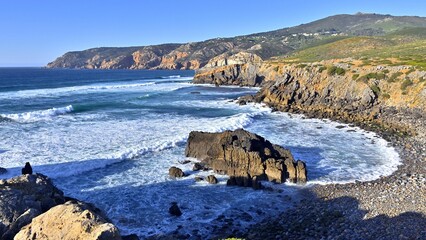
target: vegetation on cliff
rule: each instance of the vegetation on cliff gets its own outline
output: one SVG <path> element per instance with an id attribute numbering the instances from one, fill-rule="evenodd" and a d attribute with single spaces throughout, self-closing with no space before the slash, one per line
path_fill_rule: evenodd
<path id="1" fill-rule="evenodd" d="M 213 58 L 223 54 L 230 56 L 243 51 L 260 56 L 263 59 L 269 59 L 273 57 L 287 55 L 301 49 L 307 49 L 296 54 L 291 59 L 307 60 L 312 58 L 310 48 L 314 46 L 327 47 L 327 44 L 331 44 L 328 49 L 338 42 L 342 41 L 348 45 L 351 50 L 360 45 L 370 46 L 364 50 L 373 50 L 379 39 L 380 46 L 389 47 L 395 54 L 399 51 L 406 51 L 405 47 L 409 47 L 409 40 L 401 49 L 393 48 L 394 42 L 405 42 L 405 37 L 398 40 L 399 36 L 409 35 L 415 38 L 424 37 L 415 30 L 405 30 L 409 28 L 426 28 L 426 18 L 418 17 L 397 17 L 389 15 L 371 14 L 359 14 L 351 15 L 343 14 L 329 17 L 306 24 L 267 32 L 229 38 L 217 38 L 199 42 L 180 44 L 168 44 L 140 47 L 108 48 L 95 48 L 82 51 L 68 52 L 47 65 L 48 68 L 76 68 L 99 69 L 198 69 L 204 66 Z M 406 60 L 416 62 L 418 57 Z M 389 34 L 382 39 L 372 36 L 381 36 Z M 398 35 L 388 35 L 400 31 Z M 416 45 L 421 44 L 416 42 L 410 42 Z M 315 58 L 323 58 L 321 54 Z M 366 37 L 354 37 L 352 36 L 368 36 Z"/>
<path id="2" fill-rule="evenodd" d="M 339 38 L 333 38 L 328 42 L 324 44 L 318 44 L 293 52 L 292 55 L 275 58 L 274 61 L 279 62 L 314 62 L 324 60 L 348 58 L 359 60 L 364 65 L 388 65 L 392 66 L 403 65 L 409 65 L 422 69 L 426 69 L 426 61 L 423 59 L 426 54 L 426 28 L 410 28 L 399 31 L 383 36 L 364 36 L 348 37 L 343 39 Z"/>

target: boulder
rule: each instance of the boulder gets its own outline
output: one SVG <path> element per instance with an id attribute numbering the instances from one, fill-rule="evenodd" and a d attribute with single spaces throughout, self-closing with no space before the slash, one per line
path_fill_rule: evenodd
<path id="1" fill-rule="evenodd" d="M 32 221 L 32 219 L 41 214 L 41 213 L 38 209 L 32 208 L 30 208 L 20 216 L 16 219 L 16 221 L 11 224 L 8 231 L 7 231 L 3 234 L 2 239 L 13 239 L 14 235 L 20 231 L 20 229 Z"/>
<path id="2" fill-rule="evenodd" d="M 307 179 L 307 172 L 306 165 L 303 161 L 299 160 L 298 160 L 296 164 L 296 170 L 297 182 L 300 183 L 306 183 Z"/>
<path id="3" fill-rule="evenodd" d="M 213 175 L 210 175 L 206 177 L 206 181 L 211 184 L 217 184 L 218 182 L 217 178 Z"/>
<path id="4" fill-rule="evenodd" d="M 89 204 L 76 201 L 69 201 L 64 204 L 59 205 L 52 208 L 46 212 L 32 219 L 31 223 L 20 230 L 14 239 L 18 240 L 29 239 L 51 239 L 100 240 L 120 240 L 121 237 L 117 228 L 113 224 L 109 223 L 107 219 L 100 211 Z"/>
<path id="5" fill-rule="evenodd" d="M 215 172 L 231 176 L 226 185 L 235 185 L 253 187 L 253 178 L 256 177 L 256 186 L 258 187 L 258 181 L 265 180 L 278 183 L 282 183 L 286 181 L 297 182 L 298 178 L 296 168 L 297 164 L 289 150 L 285 149 L 280 146 L 271 143 L 260 136 L 241 129 L 233 131 L 227 131 L 220 133 L 212 133 L 193 131 L 189 135 L 185 152 L 187 157 L 193 157 L 202 161 L 207 167 L 212 168 Z M 301 166 L 300 171 L 301 179 L 306 179 L 306 169 Z"/>
<path id="6" fill-rule="evenodd" d="M 193 171 L 198 171 L 202 170 L 204 171 L 209 169 L 207 168 L 206 168 L 205 164 L 201 163 L 195 163 L 193 167 Z"/>
<path id="7" fill-rule="evenodd" d="M 173 168 L 172 166 L 169 170 L 169 176 L 174 177 L 172 178 L 177 178 L 184 177 L 185 175 L 185 173 L 179 168 L 173 166 Z"/>
<path id="8" fill-rule="evenodd" d="M 202 177 L 198 176 L 197 176 L 193 179 L 197 182 L 199 182 L 204 180 Z"/>
<path id="9" fill-rule="evenodd" d="M 169 209 L 169 213 L 174 216 L 181 216 L 182 214 L 182 213 L 179 207 L 176 202 L 172 202 L 172 204 L 170 208 Z"/>
<path id="10" fill-rule="evenodd" d="M 0 229 L 0 239 L 10 239 L 18 232 L 21 227 L 30 223 L 32 218 L 42 213 L 59 204 L 63 204 L 65 200 L 63 192 L 56 188 L 48 177 L 41 174 L 36 174 L 32 175 L 26 174 L 6 180 L 0 180 L 0 220 L 1 224 Z"/>

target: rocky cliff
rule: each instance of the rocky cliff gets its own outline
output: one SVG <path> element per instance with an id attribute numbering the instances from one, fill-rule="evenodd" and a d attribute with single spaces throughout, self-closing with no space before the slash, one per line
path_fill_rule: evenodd
<path id="1" fill-rule="evenodd" d="M 364 65 L 359 61 L 351 59 L 341 59 L 302 64 L 291 64 L 267 61 L 258 63 L 239 63 L 213 68 L 204 68 L 197 71 L 194 79 L 194 83 L 206 83 L 231 85 L 264 86 L 255 96 L 250 96 L 240 99 L 241 104 L 249 101 L 262 102 L 278 110 L 299 113 L 304 113 L 309 116 L 316 117 L 338 119 L 350 122 L 360 122 L 376 124 L 396 130 L 401 130 L 402 125 L 397 118 L 391 121 L 383 122 L 383 115 L 395 117 L 395 113 L 410 112 L 411 115 L 420 119 L 425 116 L 426 96 L 426 72 L 409 66 L 392 66 L 388 65 L 378 66 Z"/>
<path id="2" fill-rule="evenodd" d="M 229 38 L 217 38 L 199 42 L 180 44 L 168 44 L 148 46 L 112 48 L 113 47 L 96 48 L 80 51 L 68 52 L 47 65 L 48 68 L 73 68 L 96 69 L 197 69 L 204 66 L 212 59 L 222 54 L 231 55 L 241 52 L 247 52 L 258 55 L 263 59 L 268 59 L 274 56 L 280 56 L 310 45 L 326 41 L 332 41 L 347 36 L 355 36 L 362 35 L 369 36 L 382 35 L 409 27 L 426 27 L 426 18 L 416 17 L 400 17 L 376 14 L 362 14 L 350 15 L 344 14 L 329 17 L 309 23 L 289 28 L 285 28 L 273 31 Z"/>

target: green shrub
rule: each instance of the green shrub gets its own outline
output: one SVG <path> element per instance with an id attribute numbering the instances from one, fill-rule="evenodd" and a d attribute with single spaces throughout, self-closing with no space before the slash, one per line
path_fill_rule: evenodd
<path id="1" fill-rule="evenodd" d="M 345 69 L 341 68 L 338 67 L 336 70 L 336 74 L 341 76 L 345 75 L 346 72 Z"/>
<path id="2" fill-rule="evenodd" d="M 387 69 L 383 70 L 382 72 L 385 74 L 389 73 L 389 70 Z"/>
<path id="3" fill-rule="evenodd" d="M 386 100 L 389 99 L 390 99 L 390 94 L 386 93 L 382 93 L 384 94 L 381 94 L 381 97 Z"/>
<path id="4" fill-rule="evenodd" d="M 324 66 L 322 66 L 317 70 L 321 73 L 328 68 Z"/>
<path id="5" fill-rule="evenodd" d="M 279 68 L 279 66 L 275 66 L 274 69 L 275 72 L 278 72 Z"/>
<path id="6" fill-rule="evenodd" d="M 399 72 L 395 72 L 395 74 L 394 72 L 388 80 L 388 82 L 394 82 L 404 73 Z"/>
<path id="7" fill-rule="evenodd" d="M 330 75 L 330 76 L 335 74 L 337 67 L 336 66 L 332 66 L 327 69 L 327 74 Z"/>
<path id="8" fill-rule="evenodd" d="M 383 73 L 369 73 L 364 76 L 367 80 L 374 79 L 381 80 L 386 78 L 386 75 Z"/>
<path id="9" fill-rule="evenodd" d="M 424 82 L 425 81 L 424 77 L 420 77 L 419 80 L 419 82 Z"/>
<path id="10" fill-rule="evenodd" d="M 408 87 L 414 84 L 413 83 L 408 77 L 402 82 L 401 86 L 401 90 L 405 91 L 407 88 Z"/>
<path id="11" fill-rule="evenodd" d="M 328 75 L 332 76 L 333 75 L 341 75 L 339 76 L 345 75 L 345 71 L 346 73 L 345 69 L 338 67 L 334 66 L 330 66 L 332 67 L 329 67 L 327 71 Z"/>
<path id="12" fill-rule="evenodd" d="M 359 76 L 359 74 L 355 74 L 352 76 L 352 80 L 357 80 Z"/>
<path id="13" fill-rule="evenodd" d="M 381 91 L 379 87 L 376 85 L 371 85 L 370 88 L 375 94 L 377 96 L 379 96 Z"/>
<path id="14" fill-rule="evenodd" d="M 300 64 L 295 67 L 299 68 L 304 68 L 308 65 L 306 64 Z"/>

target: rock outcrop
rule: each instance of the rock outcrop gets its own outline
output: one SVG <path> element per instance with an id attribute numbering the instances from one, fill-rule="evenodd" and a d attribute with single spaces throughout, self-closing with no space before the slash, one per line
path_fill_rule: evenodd
<path id="1" fill-rule="evenodd" d="M 21 227 L 29 223 L 33 217 L 42 213 L 59 204 L 63 204 L 65 202 L 65 198 L 62 191 L 61 191 L 54 186 L 49 178 L 40 174 L 31 175 L 27 174 L 12 178 L 8 180 L 0 180 L 0 233 L 1 239 L 12 239 L 15 234 L 19 231 Z"/>
<path id="2" fill-rule="evenodd" d="M 218 182 L 217 178 L 213 175 L 210 175 L 206 177 L 206 181 L 211 184 L 217 184 Z"/>
<path id="3" fill-rule="evenodd" d="M 173 166 L 173 168 L 172 166 L 169 170 L 169 176 L 175 178 L 180 178 L 185 176 L 185 173 L 179 168 Z"/>
<path id="4" fill-rule="evenodd" d="M 101 213 L 99 209 L 94 208 L 92 205 L 76 201 L 69 201 L 64 204 L 59 205 L 52 208 L 46 212 L 32 219 L 31 223 L 20 230 L 14 239 L 16 240 L 33 239 L 59 239 L 92 240 L 121 240 L 121 237 L 117 228 L 106 220 L 107 218 Z"/>
<path id="5" fill-rule="evenodd" d="M 204 170 L 202 171 L 207 170 L 209 169 L 204 165 L 206 164 L 196 162 L 195 164 L 194 162 L 193 169 L 191 170 L 196 171 Z"/>
<path id="6" fill-rule="evenodd" d="M 241 129 L 233 131 L 227 131 L 220 133 L 212 133 L 193 131 L 189 135 L 185 152 L 187 157 L 193 157 L 199 159 L 209 167 L 218 173 L 229 175 L 231 178 L 227 185 L 251 186 L 261 180 L 266 180 L 279 183 L 287 181 L 296 182 L 300 179 L 300 182 L 306 182 L 306 172 L 300 174 L 299 179 L 295 170 L 290 176 L 290 169 L 296 169 L 297 165 L 290 151 L 279 146 L 271 143 L 260 136 Z"/>
<path id="7" fill-rule="evenodd" d="M 196 83 L 204 83 L 220 85 L 256 86 L 260 86 L 265 77 L 258 75 L 260 63 L 262 63 L 262 59 L 258 56 L 254 54 L 245 52 L 241 52 L 234 55 L 228 56 L 225 54 L 221 55 L 210 60 L 206 66 L 196 71 L 193 82 Z"/>
<path id="8" fill-rule="evenodd" d="M 5 240 L 14 239 L 18 240 L 29 239 L 115 239 L 121 239 L 118 229 L 113 225 L 109 221 L 101 211 L 92 205 L 75 200 L 67 201 L 72 198 L 65 197 L 62 191 L 55 187 L 49 178 L 41 174 L 26 174 L 6 180 L 0 180 L 0 239 Z"/>
<path id="9" fill-rule="evenodd" d="M 406 66 L 369 66 L 361 65 L 355 61 L 351 64 L 344 64 L 339 62 L 354 61 L 349 59 L 323 61 L 314 63 L 296 64 L 279 63 L 267 61 L 256 65 L 257 70 L 248 76 L 244 77 L 245 82 L 239 77 L 243 70 L 254 65 L 250 63 L 213 68 L 204 68 L 197 71 L 193 83 L 205 83 L 231 85 L 237 84 L 243 86 L 247 85 L 252 86 L 257 84 L 250 80 L 255 77 L 260 79 L 261 90 L 255 95 L 245 96 L 237 100 L 241 105 L 250 102 L 262 102 L 276 110 L 297 113 L 302 113 L 309 117 L 326 118 L 359 124 L 368 129 L 373 129 L 379 126 L 390 131 L 402 134 L 416 132 L 394 117 L 394 112 L 410 112 L 413 116 L 426 114 L 426 95 L 424 79 L 426 79 L 426 71 L 416 70 Z M 332 68 L 342 70 L 341 74 L 329 74 Z M 404 86 L 404 82 L 410 83 L 409 87 Z M 218 80 L 217 76 L 226 81 Z M 383 119 L 385 115 L 390 117 Z"/>

